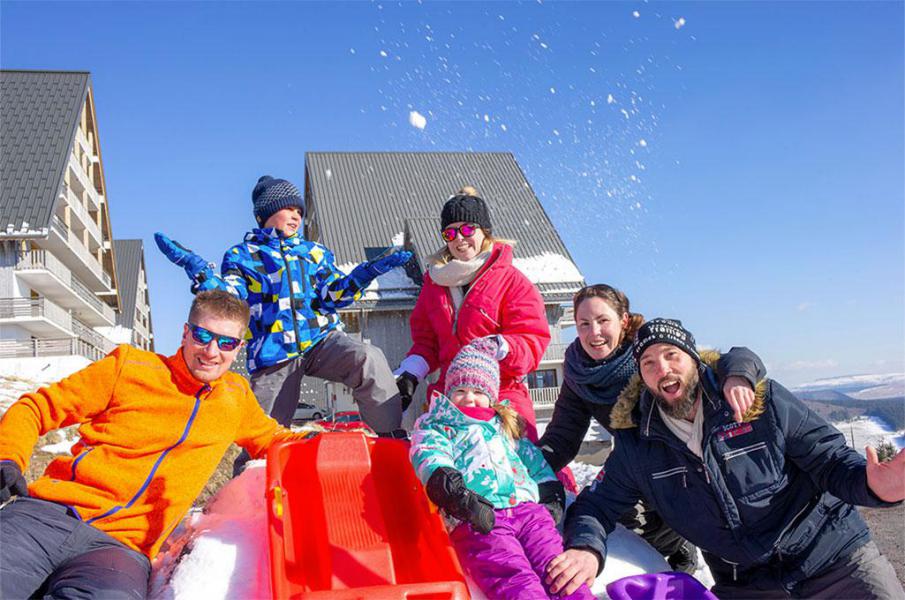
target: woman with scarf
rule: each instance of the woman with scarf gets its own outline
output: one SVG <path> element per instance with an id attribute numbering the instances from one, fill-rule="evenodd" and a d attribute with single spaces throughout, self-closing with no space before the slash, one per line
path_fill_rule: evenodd
<path id="1" fill-rule="evenodd" d="M 610 432 L 610 413 L 624 387 L 638 370 L 630 348 L 637 329 L 645 322 L 642 315 L 630 312 L 629 300 L 623 292 L 603 283 L 586 287 L 576 293 L 573 301 L 577 338 L 565 351 L 564 378 L 551 420 L 538 444 L 548 462 L 555 471 L 560 470 L 575 458 L 593 419 Z M 763 364 L 755 354 L 746 348 L 736 347 L 720 357 L 717 372 L 726 399 L 739 422 L 754 399 L 753 389 L 756 382 L 766 375 Z M 696 549 L 663 523 L 658 515 L 641 504 L 623 517 L 622 523 L 640 535 L 666 558 L 672 569 L 693 572 L 696 565 Z"/>
<path id="2" fill-rule="evenodd" d="M 445 391 L 445 374 L 452 360 L 462 346 L 478 338 L 491 336 L 497 345 L 496 357 L 500 367 L 500 400 L 506 400 L 526 420 L 526 436 L 533 441 L 537 440 L 535 416 L 525 377 L 536 368 L 550 340 L 550 334 L 542 298 L 533 284 L 513 266 L 512 242 L 494 237 L 488 206 L 473 187 L 468 186 L 449 198 L 442 209 L 440 235 L 444 244 L 431 259 L 418 300 L 410 319 L 412 347 L 396 372 L 400 395 L 411 397 L 419 381 L 435 370 L 440 370 L 439 380 L 428 389 L 428 399 L 433 390 Z"/>

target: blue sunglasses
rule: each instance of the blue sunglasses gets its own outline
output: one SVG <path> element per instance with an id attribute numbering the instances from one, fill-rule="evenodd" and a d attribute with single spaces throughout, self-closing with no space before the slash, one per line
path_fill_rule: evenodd
<path id="1" fill-rule="evenodd" d="M 216 339 L 218 348 L 222 351 L 234 351 L 241 343 L 241 339 L 229 336 L 214 333 L 202 327 L 189 323 L 185 323 L 190 329 L 192 337 L 195 343 L 206 347 L 213 339 Z"/>

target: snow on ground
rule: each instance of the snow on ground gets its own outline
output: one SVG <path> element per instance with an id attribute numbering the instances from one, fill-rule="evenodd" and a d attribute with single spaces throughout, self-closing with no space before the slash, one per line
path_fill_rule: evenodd
<path id="1" fill-rule="evenodd" d="M 865 445 L 875 447 L 882 441 L 886 440 L 894 444 L 898 450 L 905 448 L 905 430 L 895 431 L 891 430 L 885 422 L 873 417 L 862 417 L 849 421 L 832 423 L 845 436 L 847 443 L 861 454 L 865 454 Z"/>
<path id="2" fill-rule="evenodd" d="M 39 447 L 42 451 L 54 454 L 70 454 L 72 447 L 78 439 L 77 427 L 70 427 L 72 428 L 61 429 L 48 434 L 48 436 L 55 436 L 59 441 Z"/>
<path id="3" fill-rule="evenodd" d="M 231 598 L 244 599 L 270 598 L 269 559 L 265 498 L 265 477 L 264 460 L 249 462 L 244 472 L 221 489 L 202 512 L 193 511 L 168 541 L 154 562 L 149 597 L 155 599 Z"/>
<path id="4" fill-rule="evenodd" d="M 263 461 L 253 461 L 240 476 L 227 484 L 202 512 L 192 512 L 170 538 L 153 564 L 150 597 L 155 600 L 206 599 L 250 599 L 270 597 L 269 564 L 269 551 L 267 543 L 267 508 L 265 504 L 265 471 Z M 628 575 L 669 570 L 665 561 L 641 538 L 619 526 L 610 538 L 609 555 L 603 572 L 592 589 L 600 597 L 605 597 L 605 585 L 611 581 Z M 572 462 L 573 469 L 585 484 L 596 475 L 597 467 Z M 473 597 L 478 600 L 485 597 L 471 585 Z"/>

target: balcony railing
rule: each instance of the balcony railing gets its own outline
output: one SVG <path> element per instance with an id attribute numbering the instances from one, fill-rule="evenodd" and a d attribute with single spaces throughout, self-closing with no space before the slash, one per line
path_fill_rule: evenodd
<path id="1" fill-rule="evenodd" d="M 92 203 L 99 209 L 100 207 L 100 196 L 95 187 L 90 176 L 84 169 L 74 153 L 70 153 L 69 164 L 72 171 L 76 176 L 80 184 L 87 192 Z"/>
<path id="2" fill-rule="evenodd" d="M 47 270 L 55 276 L 66 285 L 71 285 L 71 271 L 57 258 L 51 253 L 43 249 L 32 249 L 22 254 L 19 259 L 14 270 Z"/>
<path id="3" fill-rule="evenodd" d="M 72 325 L 72 329 L 78 338 L 96 348 L 104 354 L 108 353 L 115 348 L 115 344 L 90 327 L 86 325 L 77 319 L 73 318 Z"/>
<path id="4" fill-rule="evenodd" d="M 109 287 L 112 283 L 110 277 L 103 269 L 99 261 L 71 231 L 58 215 L 53 215 L 51 222 L 51 226 L 66 242 L 69 247 L 91 270 L 100 279 Z"/>
<path id="5" fill-rule="evenodd" d="M 552 407 L 555 403 L 558 397 L 560 389 L 559 387 L 549 387 L 545 388 L 535 388 L 529 389 L 529 392 L 535 407 Z"/>
<path id="6" fill-rule="evenodd" d="M 74 212 L 97 242 L 101 244 L 103 239 L 101 233 L 100 228 L 96 222 L 92 219 L 87 209 L 82 205 L 81 201 L 71 188 L 64 184 L 63 191 L 72 212 Z"/>
<path id="7" fill-rule="evenodd" d="M 114 309 L 104 302 L 93 292 L 86 287 L 77 277 L 72 277 L 72 288 L 79 296 L 99 312 L 106 318 L 111 321 L 115 318 Z"/>
<path id="8" fill-rule="evenodd" d="M 74 355 L 83 356 L 93 361 L 101 358 L 106 354 L 98 348 L 78 338 L 56 338 L 52 339 L 34 339 L 25 341 L 11 340 L 0 340 L 0 358 L 32 357 L 45 356 L 61 356 Z"/>
<path id="9" fill-rule="evenodd" d="M 19 318 L 45 318 L 65 330 L 71 330 L 71 317 L 67 310 L 42 297 L 37 299 L 23 298 L 0 298 L 0 319 Z"/>
<path id="10" fill-rule="evenodd" d="M 550 344 L 545 351 L 541 360 L 544 361 L 560 361 L 564 359 L 565 351 L 569 344 Z"/>

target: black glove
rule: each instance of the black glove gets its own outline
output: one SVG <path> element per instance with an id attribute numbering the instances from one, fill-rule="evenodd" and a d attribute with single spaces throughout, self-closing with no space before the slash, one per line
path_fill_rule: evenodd
<path id="1" fill-rule="evenodd" d="M 9 460 L 0 461 L 0 503 L 4 503 L 10 499 L 13 495 L 24 497 L 29 495 L 26 481 L 17 463 Z"/>
<path id="2" fill-rule="evenodd" d="M 468 489 L 460 472 L 454 469 L 446 467 L 437 468 L 426 483 L 426 491 L 429 498 L 439 507 L 443 509 L 454 518 L 471 523 L 476 530 L 483 534 L 489 533 L 493 529 L 495 521 L 495 516 L 492 503 L 482 496 Z"/>
<path id="3" fill-rule="evenodd" d="M 387 432 L 378 432 L 377 435 L 380 438 L 395 439 L 399 439 L 407 441 L 409 440 L 408 432 L 404 429 L 400 428 Z"/>
<path id="4" fill-rule="evenodd" d="M 561 521 L 563 516 L 565 504 L 565 492 L 563 484 L 557 480 L 552 481 L 548 481 L 538 484 L 539 496 L 539 502 L 547 508 L 557 526 Z"/>
<path id="5" fill-rule="evenodd" d="M 418 384 L 418 378 L 414 375 L 406 371 L 404 371 L 396 380 L 397 387 L 399 392 L 402 403 L 402 411 L 405 412 L 412 401 L 412 399 Z"/>

